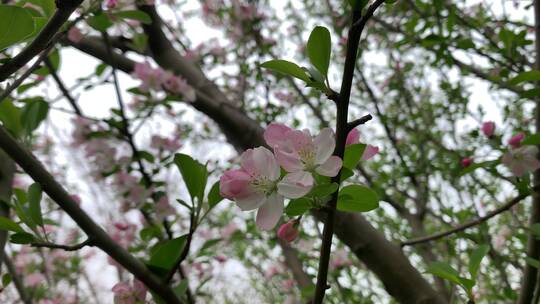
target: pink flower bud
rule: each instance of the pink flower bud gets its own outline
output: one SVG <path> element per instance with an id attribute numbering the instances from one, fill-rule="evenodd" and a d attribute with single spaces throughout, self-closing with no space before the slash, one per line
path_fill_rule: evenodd
<path id="1" fill-rule="evenodd" d="M 355 128 L 356 129 L 352 129 L 348 134 L 346 140 L 346 144 L 347 146 L 353 144 L 358 144 L 359 142 L 360 135 L 358 130 Z"/>
<path id="2" fill-rule="evenodd" d="M 524 133 L 520 132 L 509 139 L 508 144 L 512 146 L 514 148 L 519 148 L 521 145 L 522 140 L 524 139 L 525 135 Z"/>
<path id="3" fill-rule="evenodd" d="M 468 157 L 461 159 L 461 164 L 463 168 L 466 168 L 473 164 L 473 159 Z"/>
<path id="4" fill-rule="evenodd" d="M 481 128 L 483 133 L 486 137 L 490 138 L 493 136 L 495 129 L 496 126 L 494 122 L 492 121 L 487 121 L 482 124 L 482 128 Z"/>
<path id="5" fill-rule="evenodd" d="M 299 232 L 297 228 L 298 224 L 296 220 L 293 220 L 281 225 L 278 230 L 277 235 L 279 238 L 284 240 L 288 242 L 291 242 L 295 240 L 298 236 Z"/>

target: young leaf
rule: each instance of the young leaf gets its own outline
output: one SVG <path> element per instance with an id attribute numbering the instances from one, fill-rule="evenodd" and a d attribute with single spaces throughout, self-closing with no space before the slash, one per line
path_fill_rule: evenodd
<path id="1" fill-rule="evenodd" d="M 284 60 L 271 60 L 259 65 L 262 67 L 267 68 L 276 72 L 294 77 L 304 81 L 305 82 L 310 82 L 309 78 L 305 71 L 295 63 Z"/>
<path id="2" fill-rule="evenodd" d="M 36 129 L 47 116 L 49 109 L 48 103 L 41 99 L 37 99 L 29 102 L 23 109 L 21 115 L 21 122 L 25 129 L 29 134 Z"/>
<path id="3" fill-rule="evenodd" d="M 28 192 L 28 200 L 29 204 L 28 209 L 28 213 L 30 217 L 36 225 L 43 226 L 43 221 L 40 204 L 42 197 L 42 192 L 41 187 L 39 183 L 34 183 L 29 187 Z"/>
<path id="4" fill-rule="evenodd" d="M 177 153 L 174 158 L 174 162 L 179 169 L 183 177 L 184 181 L 192 199 L 196 198 L 200 201 L 202 201 L 207 180 L 208 173 L 206 167 L 188 155 L 184 154 Z"/>
<path id="5" fill-rule="evenodd" d="M 339 188 L 338 184 L 334 182 L 335 183 L 324 184 L 320 184 L 316 186 L 310 191 L 309 195 L 316 197 L 321 197 L 321 198 L 329 195 L 335 192 Z"/>
<path id="6" fill-rule="evenodd" d="M 214 208 L 217 204 L 223 200 L 223 198 L 220 194 L 219 181 L 215 183 L 214 184 L 208 194 L 208 199 L 209 209 L 210 209 Z"/>
<path id="7" fill-rule="evenodd" d="M 34 31 L 35 26 L 33 17 L 27 9 L 21 7 L 9 5 L 0 5 L 0 51 L 1 51 L 10 46 L 22 41 L 31 35 Z"/>
<path id="8" fill-rule="evenodd" d="M 516 85 L 523 82 L 527 82 L 540 81 L 540 71 L 526 71 L 528 72 L 523 72 L 519 74 L 513 78 L 509 81 L 509 84 L 514 85 Z"/>
<path id="9" fill-rule="evenodd" d="M 540 270 L 540 261 L 529 257 L 526 257 L 525 259 L 527 264 L 528 264 Z"/>
<path id="10" fill-rule="evenodd" d="M 361 185 L 350 185 L 340 189 L 337 204 L 337 209 L 341 211 L 352 212 L 365 212 L 370 211 L 379 207 L 379 198 L 376 192 L 369 188 L 365 186 Z"/>
<path id="11" fill-rule="evenodd" d="M 312 203 L 310 199 L 308 198 L 302 197 L 304 198 L 295 199 L 291 200 L 285 209 L 285 213 L 290 217 L 302 215 L 310 209 L 312 208 Z"/>
<path id="12" fill-rule="evenodd" d="M 10 219 L 5 217 L 0 216 L 0 230 L 3 230 L 16 232 L 23 233 L 25 232 L 23 228 L 19 225 Z"/>
<path id="13" fill-rule="evenodd" d="M 536 133 L 528 136 L 520 143 L 523 145 L 540 145 L 540 133 Z"/>
<path id="14" fill-rule="evenodd" d="M 12 280 L 10 275 L 7 273 L 2 276 L 2 284 L 3 288 L 5 288 L 10 284 Z"/>
<path id="15" fill-rule="evenodd" d="M 165 274 L 173 268 L 176 262 L 180 256 L 184 247 L 186 241 L 187 235 L 182 236 L 171 240 L 164 241 L 158 244 L 153 248 L 151 256 L 149 262 L 146 264 L 150 267 L 158 274 Z"/>
<path id="16" fill-rule="evenodd" d="M 150 24 L 152 21 L 150 16 L 146 13 L 142 11 L 138 10 L 128 10 L 124 11 L 120 11 L 113 14 L 115 16 L 119 17 L 123 19 L 127 19 L 136 20 L 141 22 L 145 24 Z"/>
<path id="17" fill-rule="evenodd" d="M 489 245 L 484 244 L 480 246 L 472 252 L 469 262 L 469 267 L 468 267 L 470 275 L 472 280 L 476 280 L 477 275 L 479 267 L 484 256 L 488 253 L 490 249 Z"/>
<path id="18" fill-rule="evenodd" d="M 447 264 L 443 262 L 435 262 L 431 264 L 430 264 L 427 270 L 427 272 L 447 280 L 453 283 L 460 285 L 462 283 L 460 279 L 459 273 L 448 264 Z"/>
<path id="19" fill-rule="evenodd" d="M 310 61 L 317 70 L 326 78 L 330 61 L 331 49 L 331 40 L 330 33 L 327 28 L 320 26 L 316 26 L 313 30 L 310 35 L 307 45 L 307 53 Z"/>
<path id="20" fill-rule="evenodd" d="M 10 238 L 10 242 L 16 244 L 28 244 L 34 241 L 34 237 L 32 234 L 23 232 L 25 233 L 16 233 L 11 235 Z"/>
<path id="21" fill-rule="evenodd" d="M 345 152 L 343 160 L 343 167 L 350 169 L 354 169 L 361 158 L 364 151 L 366 147 L 366 144 L 351 144 L 353 145 L 348 145 L 345 150 Z"/>

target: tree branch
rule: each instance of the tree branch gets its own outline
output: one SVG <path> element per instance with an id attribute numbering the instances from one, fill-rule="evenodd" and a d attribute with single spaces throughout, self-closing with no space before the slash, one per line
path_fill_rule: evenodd
<path id="1" fill-rule="evenodd" d="M 29 175 L 37 182 L 41 185 L 44 192 L 64 210 L 78 225 L 89 236 L 91 236 L 97 246 L 130 272 L 164 300 L 171 303 L 181 303 L 173 291 L 167 285 L 163 284 L 159 278 L 149 271 L 143 263 L 134 257 L 110 238 L 104 230 L 100 227 L 82 210 L 68 193 L 54 178 L 34 156 L 20 145 L 4 128 L 0 126 L 0 147 Z"/>
<path id="2" fill-rule="evenodd" d="M 403 242 L 399 245 L 402 247 L 428 242 L 439 239 L 452 234 L 460 232 L 469 228 L 480 224 L 499 214 L 508 210 L 525 198 L 534 193 L 540 192 L 540 186 L 534 186 L 531 192 L 521 194 L 517 196 L 502 206 L 490 212 L 483 216 L 476 219 L 471 220 L 461 225 L 455 227 L 446 231 L 438 233 L 428 236 L 421 237 L 409 240 Z"/>
<path id="3" fill-rule="evenodd" d="M 21 300 L 24 304 L 33 304 L 32 300 L 30 296 L 26 290 L 24 285 L 19 275 L 16 271 L 16 269 L 10 258 L 8 257 L 7 252 L 3 251 L 4 259 L 4 263 L 18 292 L 20 296 Z"/>
<path id="4" fill-rule="evenodd" d="M 78 244 L 72 245 L 66 245 L 58 244 L 47 242 L 34 242 L 30 244 L 31 247 L 44 248 L 57 249 L 61 249 L 67 251 L 76 251 L 81 249 L 86 246 L 94 246 L 94 242 L 90 237 L 86 240 Z"/>

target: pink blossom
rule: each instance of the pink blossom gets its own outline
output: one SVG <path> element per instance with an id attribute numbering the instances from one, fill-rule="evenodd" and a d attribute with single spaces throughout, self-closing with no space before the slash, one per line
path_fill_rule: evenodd
<path id="1" fill-rule="evenodd" d="M 509 139 L 508 144 L 514 148 L 519 148 L 521 145 L 521 143 L 525 136 L 525 134 L 520 132 Z"/>
<path id="2" fill-rule="evenodd" d="M 379 148 L 368 144 L 364 150 L 361 159 L 365 161 L 370 159 L 379 152 Z"/>
<path id="3" fill-rule="evenodd" d="M 503 249 L 506 242 L 508 238 L 512 233 L 512 231 L 508 226 L 504 225 L 498 231 L 493 239 L 493 248 L 499 251 Z"/>
<path id="4" fill-rule="evenodd" d="M 353 128 L 348 134 L 346 139 L 346 143 L 347 147 L 349 145 L 356 144 L 360 143 L 360 134 L 358 130 L 359 129 Z"/>
<path id="5" fill-rule="evenodd" d="M 223 255 L 218 255 L 214 257 L 219 263 L 225 263 L 227 261 L 227 257 Z"/>
<path id="6" fill-rule="evenodd" d="M 291 129 L 284 125 L 274 123 L 269 125 L 264 134 L 265 140 L 274 150 L 278 162 L 288 173 L 278 186 L 279 190 L 287 197 L 292 198 L 298 198 L 303 196 L 309 192 L 313 186 L 314 182 L 313 173 L 317 173 L 324 176 L 332 177 L 337 175 L 342 165 L 342 160 L 338 157 L 333 155 L 335 147 L 335 138 L 333 130 L 329 128 L 323 128 L 318 136 L 312 137 L 308 130 L 299 131 Z"/>
<path id="7" fill-rule="evenodd" d="M 282 272 L 284 270 L 278 265 L 272 265 L 266 270 L 265 275 L 264 275 L 266 279 L 270 279 L 271 278 L 277 274 Z"/>
<path id="8" fill-rule="evenodd" d="M 46 280 L 43 274 L 34 272 L 35 273 L 30 274 L 25 277 L 25 283 L 26 285 L 31 287 L 35 287 L 41 284 L 46 281 Z"/>
<path id="9" fill-rule="evenodd" d="M 352 264 L 351 260 L 349 259 L 347 251 L 344 249 L 338 249 L 332 254 L 330 262 L 330 266 L 332 269 L 336 269 L 341 267 L 348 266 Z"/>
<path id="10" fill-rule="evenodd" d="M 299 234 L 298 227 L 298 223 L 295 219 L 281 225 L 278 230 L 277 235 L 280 239 L 282 239 L 288 242 L 292 242 L 293 241 L 297 238 Z"/>
<path id="11" fill-rule="evenodd" d="M 164 82 L 163 84 L 165 88 L 175 94 L 183 95 L 187 101 L 192 102 L 196 101 L 196 91 L 189 85 L 185 79 L 179 76 L 174 75 L 170 73 L 166 73 L 164 77 Z"/>
<path id="12" fill-rule="evenodd" d="M 116 7 L 118 4 L 119 0 L 106 0 L 106 6 L 108 9 L 112 9 Z"/>
<path id="13" fill-rule="evenodd" d="M 78 43 L 82 40 L 83 36 L 83 35 L 79 28 L 78 28 L 74 26 L 69 29 L 67 36 L 68 40 L 69 40 L 74 43 Z"/>
<path id="14" fill-rule="evenodd" d="M 379 152 L 379 148 L 376 146 L 370 145 L 368 144 L 364 150 L 361 159 L 365 161 L 370 159 Z M 355 128 L 350 131 L 347 136 L 346 141 L 346 145 L 349 145 L 356 144 L 360 143 L 360 135 L 359 131 Z"/>
<path id="15" fill-rule="evenodd" d="M 489 138 L 493 137 L 496 126 L 494 122 L 492 121 L 487 121 L 483 123 L 481 128 L 484 135 Z"/>
<path id="16" fill-rule="evenodd" d="M 238 227 L 236 223 L 232 222 L 223 227 L 221 230 L 221 237 L 226 240 L 230 239 L 231 236 L 237 231 L 238 231 Z"/>
<path id="17" fill-rule="evenodd" d="M 523 176 L 526 172 L 533 172 L 540 168 L 540 162 L 537 158 L 538 152 L 538 148 L 535 146 L 524 146 L 522 147 L 513 149 L 508 151 L 503 155 L 502 159 L 502 163 L 507 166 L 510 170 L 515 176 L 519 177 Z M 519 140 L 515 142 L 519 144 Z"/>
<path id="18" fill-rule="evenodd" d="M 473 164 L 473 159 L 468 157 L 461 159 L 461 164 L 463 168 L 466 168 Z"/>
<path id="19" fill-rule="evenodd" d="M 288 279 L 282 282 L 282 287 L 285 291 L 289 291 L 295 286 L 295 282 L 294 279 Z"/>
<path id="20" fill-rule="evenodd" d="M 168 138 L 157 135 L 153 135 L 151 138 L 151 147 L 156 149 L 161 150 L 167 151 L 172 153 L 177 151 L 178 150 L 182 147 L 182 145 L 179 140 L 180 139 L 175 137 L 173 138 Z"/>
<path id="21" fill-rule="evenodd" d="M 220 189 L 222 196 L 235 201 L 240 208 L 244 211 L 258 209 L 256 221 L 258 227 L 264 230 L 270 230 L 276 225 L 283 211 L 283 197 L 278 188 L 280 173 L 280 168 L 273 154 L 267 149 L 263 147 L 259 147 L 254 149 L 250 149 L 244 152 L 241 156 L 241 169 L 235 170 L 228 170 L 220 177 Z"/>
<path id="22" fill-rule="evenodd" d="M 286 103 L 289 104 L 293 104 L 295 99 L 293 94 L 289 92 L 281 91 L 279 91 L 274 93 L 274 96 L 281 101 Z"/>
<path id="23" fill-rule="evenodd" d="M 155 205 L 155 210 L 159 219 L 162 220 L 167 216 L 176 214 L 176 210 L 170 205 L 169 201 L 168 196 L 164 195 L 158 201 Z"/>
<path id="24" fill-rule="evenodd" d="M 114 294 L 114 304 L 128 304 L 145 303 L 146 299 L 147 289 L 145 285 L 141 282 L 137 280 L 134 280 L 131 285 L 129 282 L 119 282 L 113 286 L 112 291 Z"/>
<path id="25" fill-rule="evenodd" d="M 163 85 L 165 80 L 166 74 L 162 69 L 158 68 L 153 68 L 146 62 L 144 63 L 136 63 L 134 69 L 133 75 L 137 78 L 142 81 L 140 88 L 143 91 L 147 91 L 151 89 L 156 90 L 161 90 L 161 86 Z"/>

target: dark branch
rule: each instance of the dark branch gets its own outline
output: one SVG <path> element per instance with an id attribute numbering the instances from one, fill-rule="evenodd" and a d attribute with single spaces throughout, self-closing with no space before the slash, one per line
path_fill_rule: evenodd
<path id="1" fill-rule="evenodd" d="M 350 122 L 347 125 L 347 130 L 348 130 L 347 134 L 353 129 L 360 125 L 364 124 L 371 120 L 373 118 L 371 114 L 368 114 L 360 118 Z"/>
<path id="2" fill-rule="evenodd" d="M 31 247 L 44 248 L 57 249 L 61 249 L 67 251 L 74 251 L 79 250 L 86 246 L 94 246 L 93 241 L 93 240 L 89 238 L 86 240 L 78 244 L 72 245 L 65 245 L 46 242 L 41 243 L 37 242 L 31 243 Z"/>
<path id="3" fill-rule="evenodd" d="M 540 190 L 540 186 L 535 186 L 530 193 L 524 193 L 519 195 L 502 206 L 488 213 L 484 216 L 469 221 L 461 225 L 455 227 L 449 230 L 431 235 L 413 239 L 400 243 L 401 247 L 402 247 L 428 242 L 439 239 L 452 234 L 460 232 L 480 224 L 499 214 L 500 214 L 508 210 L 533 193 Z"/>

